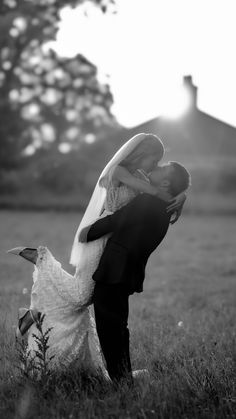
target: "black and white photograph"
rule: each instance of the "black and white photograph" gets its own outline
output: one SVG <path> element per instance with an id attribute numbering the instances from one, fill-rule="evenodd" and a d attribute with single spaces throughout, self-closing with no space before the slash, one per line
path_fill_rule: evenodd
<path id="1" fill-rule="evenodd" d="M 236 94 L 235 24 L 236 6 L 235 0 L 0 0 L 0 7 L 0 359 L 0 418 L 5 419 L 227 419 L 236 417 Z"/>

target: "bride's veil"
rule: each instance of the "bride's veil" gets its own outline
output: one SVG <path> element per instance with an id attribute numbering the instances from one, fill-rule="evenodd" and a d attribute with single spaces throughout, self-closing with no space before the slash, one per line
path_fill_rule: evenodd
<path id="1" fill-rule="evenodd" d="M 87 249 L 89 245 L 78 242 L 78 237 L 81 229 L 95 221 L 100 215 L 103 208 L 106 197 L 106 188 L 101 186 L 100 181 L 102 178 L 106 177 L 110 178 L 116 166 L 128 156 L 145 137 L 148 134 L 139 133 L 126 142 L 116 153 L 108 163 L 103 170 L 99 178 L 89 203 L 75 235 L 74 242 L 72 248 L 70 260 L 71 264 L 78 268 L 78 267 L 83 260 Z"/>

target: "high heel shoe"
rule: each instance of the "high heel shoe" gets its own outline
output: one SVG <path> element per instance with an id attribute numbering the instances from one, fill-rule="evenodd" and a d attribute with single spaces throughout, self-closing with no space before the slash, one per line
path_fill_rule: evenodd
<path id="1" fill-rule="evenodd" d="M 17 247 L 7 251 L 7 253 L 10 253 L 18 255 L 31 262 L 36 265 L 36 262 L 38 257 L 38 253 L 37 249 L 33 248 L 25 247 Z"/>
<path id="2" fill-rule="evenodd" d="M 19 310 L 18 319 L 18 326 L 16 330 L 16 336 L 17 338 L 21 337 L 28 331 L 32 324 L 37 322 L 39 320 L 40 314 L 37 310 L 33 309 L 20 308 Z"/>

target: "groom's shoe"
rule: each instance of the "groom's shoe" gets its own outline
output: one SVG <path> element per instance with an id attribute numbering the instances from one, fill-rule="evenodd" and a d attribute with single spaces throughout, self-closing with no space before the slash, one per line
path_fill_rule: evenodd
<path id="1" fill-rule="evenodd" d="M 133 378 L 149 378 L 150 376 L 150 374 L 148 370 L 146 369 L 142 369 L 133 371 L 132 370 L 132 374 Z"/>
<path id="2" fill-rule="evenodd" d="M 33 248 L 25 247 L 17 247 L 7 251 L 7 253 L 11 253 L 14 254 L 19 255 L 29 261 L 36 265 L 36 262 L 38 257 L 38 253 L 37 249 Z"/>

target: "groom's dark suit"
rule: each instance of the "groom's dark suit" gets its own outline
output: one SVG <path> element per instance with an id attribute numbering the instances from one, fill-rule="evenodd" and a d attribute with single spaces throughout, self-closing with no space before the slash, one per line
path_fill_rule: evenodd
<path id="1" fill-rule="evenodd" d="M 146 264 L 150 255 L 162 241 L 167 232 L 171 216 L 166 211 L 167 203 L 156 197 L 148 194 L 140 194 L 128 204 L 113 214 L 100 219 L 93 224 L 87 232 L 87 241 L 95 240 L 107 234 L 112 233 L 106 245 L 98 267 L 93 276 L 95 282 L 94 299 L 94 306 L 97 331 L 109 373 L 112 379 L 120 379 L 127 371 L 131 371 L 129 352 L 129 333 L 127 325 L 128 317 L 128 298 L 130 294 L 142 291 Z"/>

